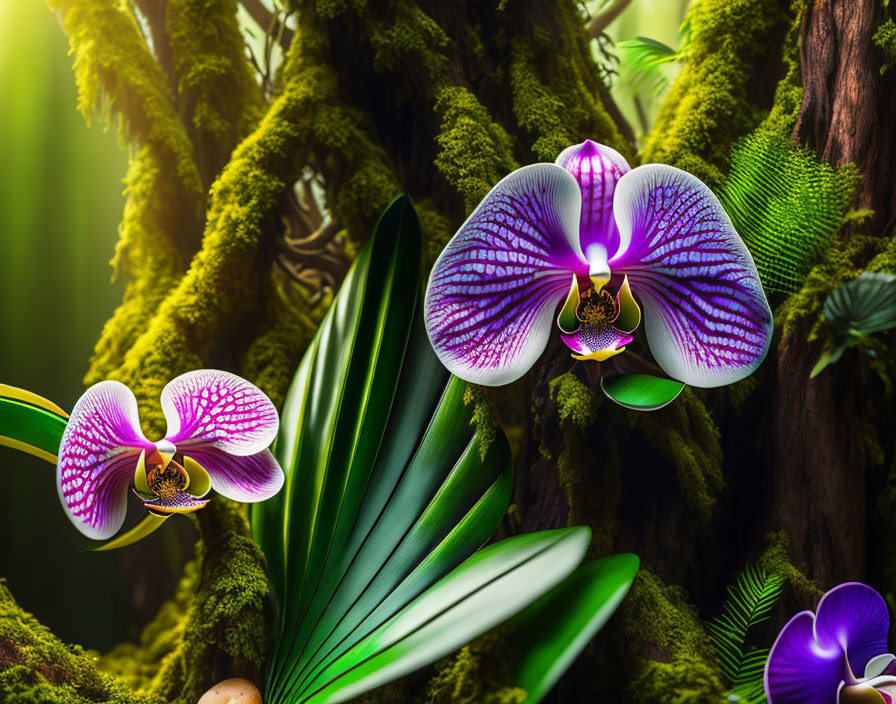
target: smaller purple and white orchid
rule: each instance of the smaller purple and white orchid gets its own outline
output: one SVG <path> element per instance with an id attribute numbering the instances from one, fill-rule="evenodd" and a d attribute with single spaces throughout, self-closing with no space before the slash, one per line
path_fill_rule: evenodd
<path id="1" fill-rule="evenodd" d="M 623 351 L 641 320 L 640 306 L 644 307 L 647 342 L 658 364 L 673 379 L 696 386 L 713 387 L 738 381 L 754 371 L 766 355 L 772 334 L 772 316 L 752 258 L 715 195 L 696 177 L 667 165 L 649 164 L 632 170 L 624 158 L 612 149 L 588 140 L 565 150 L 554 163 L 533 164 L 512 172 L 493 188 L 450 241 L 432 269 L 425 302 L 425 324 L 436 354 L 451 372 L 468 381 L 492 386 L 510 383 L 527 372 L 543 352 L 555 322 L 575 358 L 602 361 Z"/>
<path id="2" fill-rule="evenodd" d="M 887 652 L 887 637 L 889 618 L 886 603 L 875 590 L 861 583 L 845 583 L 832 589 L 821 598 L 815 614 L 806 610 L 793 617 L 783 628 L 771 649 L 765 670 L 765 689 L 769 704 L 894 704 L 896 700 L 896 656 Z"/>
<path id="3" fill-rule="evenodd" d="M 161 516 L 194 511 L 206 505 L 209 489 L 235 501 L 252 502 L 268 499 L 281 489 L 285 475 L 268 448 L 278 434 L 279 420 L 275 406 L 259 388 L 234 374 L 215 370 L 196 370 L 177 377 L 164 387 L 160 401 L 169 428 L 164 439 L 154 443 L 146 439 L 139 424 L 137 400 L 126 386 L 116 381 L 103 381 L 89 388 L 76 403 L 63 433 L 57 461 L 57 489 L 64 508 L 76 528 L 92 539 L 103 540 L 117 533 L 124 521 L 130 481 L 149 512 Z"/>

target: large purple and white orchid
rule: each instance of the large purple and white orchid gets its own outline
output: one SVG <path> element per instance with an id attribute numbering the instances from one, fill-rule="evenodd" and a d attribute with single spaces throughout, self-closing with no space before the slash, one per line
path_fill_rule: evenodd
<path id="1" fill-rule="evenodd" d="M 57 464 L 57 487 L 62 504 L 76 528 L 89 537 L 100 540 L 116 534 L 124 520 L 130 481 L 150 512 L 162 516 L 193 511 L 209 503 L 205 497 L 211 488 L 225 497 L 244 502 L 262 501 L 276 494 L 283 485 L 284 473 L 268 449 L 278 432 L 279 420 L 275 406 L 261 390 L 242 378 L 223 371 L 199 370 L 178 376 L 164 387 L 160 401 L 169 428 L 164 439 L 150 443 L 141 430 L 135 396 L 125 385 L 115 381 L 103 381 L 89 388 L 76 403 L 62 437 Z"/>
<path id="2" fill-rule="evenodd" d="M 543 352 L 555 321 L 575 358 L 602 361 L 622 351 L 642 319 L 639 304 L 644 307 L 647 342 L 658 364 L 674 379 L 704 388 L 731 383 L 751 374 L 765 357 L 772 333 L 772 316 L 752 258 L 715 195 L 700 180 L 671 166 L 651 164 L 632 169 L 618 152 L 589 140 L 564 150 L 555 163 L 539 163 L 513 171 L 493 188 L 450 241 L 432 270 L 425 302 L 425 325 L 436 353 L 452 374 L 486 386 L 512 382 L 527 372 Z"/>
<path id="3" fill-rule="evenodd" d="M 845 583 L 827 592 L 819 602 L 816 613 L 804 611 L 793 617 L 782 629 L 771 650 L 765 669 L 765 689 L 769 704 L 893 704 L 896 699 L 896 656 L 887 652 L 887 637 L 889 618 L 886 603 L 875 590 L 861 583 Z"/>

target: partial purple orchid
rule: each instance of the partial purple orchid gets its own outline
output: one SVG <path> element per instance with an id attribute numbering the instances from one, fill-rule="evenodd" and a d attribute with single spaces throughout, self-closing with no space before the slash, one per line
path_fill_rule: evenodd
<path id="1" fill-rule="evenodd" d="M 896 656 L 887 652 L 888 610 L 885 602 L 875 590 L 861 583 L 845 583 L 827 592 L 819 602 L 816 613 L 804 611 L 796 615 L 784 626 L 770 652 L 765 671 L 765 689 L 769 704 L 894 704 L 896 700 Z"/>
<path id="2" fill-rule="evenodd" d="M 603 361 L 623 351 L 642 320 L 640 306 L 644 307 L 647 342 L 658 364 L 672 379 L 708 388 L 735 382 L 751 374 L 766 357 L 774 322 L 752 258 L 715 195 L 698 178 L 670 166 L 653 163 L 633 169 L 617 151 L 588 140 L 565 150 L 554 164 L 539 163 L 513 171 L 493 188 L 450 241 L 433 268 L 425 301 L 425 324 L 436 354 L 451 372 L 468 381 L 492 386 L 510 383 L 527 372 L 543 352 L 555 320 L 562 338 L 577 359 Z"/>
<path id="3" fill-rule="evenodd" d="M 129 483 L 133 480 L 134 488 L 148 510 L 159 517 L 194 511 L 208 504 L 206 496 L 211 489 L 228 498 L 246 503 L 264 500 L 277 493 L 284 483 L 284 473 L 267 447 L 275 440 L 279 425 L 278 411 L 262 391 L 242 378 L 221 370 L 196 370 L 177 377 L 164 387 L 160 401 L 169 428 L 164 439 L 154 443 L 147 440 L 139 424 L 137 400 L 127 387 L 116 381 L 103 381 L 89 388 L 75 404 L 62 438 L 57 461 L 57 487 L 62 504 L 75 527 L 91 539 L 104 540 L 117 532 L 124 521 Z"/>

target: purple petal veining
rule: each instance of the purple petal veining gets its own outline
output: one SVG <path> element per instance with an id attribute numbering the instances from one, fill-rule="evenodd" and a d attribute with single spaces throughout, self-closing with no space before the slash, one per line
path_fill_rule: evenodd
<path id="1" fill-rule="evenodd" d="M 276 437 L 279 421 L 276 408 L 264 393 L 248 381 L 230 373 L 214 370 L 197 370 L 182 375 L 169 382 L 162 391 L 161 400 L 162 408 L 168 424 L 168 432 L 165 439 L 177 446 L 179 450 L 192 456 L 196 447 L 213 447 L 233 455 L 242 456 L 254 455 L 268 447 Z"/>
<path id="2" fill-rule="evenodd" d="M 57 464 L 57 489 L 64 508 L 75 526 L 88 537 L 99 540 L 111 537 L 121 526 L 124 520 L 127 500 L 127 487 L 133 477 L 139 452 L 156 447 L 144 437 L 139 423 L 137 402 L 132 392 L 118 381 L 103 381 L 89 388 L 75 404 L 61 440 Z"/>
<path id="3" fill-rule="evenodd" d="M 615 273 L 626 273 L 645 310 L 645 325 L 649 346 L 658 363 L 671 377 L 695 386 L 710 387 L 733 383 L 751 374 L 766 357 L 774 323 L 753 260 L 715 196 L 699 179 L 670 166 L 651 164 L 634 169 L 619 180 L 614 199 L 614 211 L 620 231 L 620 249 L 608 263 Z"/>
<path id="4" fill-rule="evenodd" d="M 428 334 L 438 357 L 451 372 L 466 380 L 487 385 L 507 384 L 523 375 L 541 355 L 553 328 L 556 309 L 569 288 L 570 272 L 587 274 L 588 268 L 579 245 L 578 230 L 581 196 L 577 181 L 566 170 L 553 164 L 536 164 L 513 171 L 493 188 L 447 245 L 432 270 L 425 302 L 425 321 Z"/>
<path id="5" fill-rule="evenodd" d="M 580 220 L 580 245 L 586 256 L 593 245 L 604 247 L 604 257 L 609 258 L 617 251 L 619 244 L 619 232 L 613 213 L 613 200 L 616 184 L 623 175 L 631 170 L 630 164 L 615 149 L 587 140 L 581 144 L 571 146 L 564 150 L 555 162 L 570 172 L 578 181 L 582 195 L 582 206 Z"/>
<path id="6" fill-rule="evenodd" d="M 190 457 L 200 464 L 208 473 L 211 479 L 212 488 L 218 493 L 233 500 L 243 502 L 258 502 L 272 497 L 282 488 L 284 481 L 284 473 L 271 452 L 267 450 L 248 456 L 234 456 L 213 447 L 204 446 L 190 449 Z"/>

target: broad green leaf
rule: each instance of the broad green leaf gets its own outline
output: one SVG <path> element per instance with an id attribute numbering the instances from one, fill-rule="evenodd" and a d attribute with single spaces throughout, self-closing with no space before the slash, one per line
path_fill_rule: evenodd
<path id="1" fill-rule="evenodd" d="M 621 374 L 601 378 L 601 388 L 606 396 L 620 405 L 633 410 L 645 411 L 656 410 L 669 404 L 680 394 L 684 387 L 684 383 L 672 380 L 644 374 Z"/>
<path id="2" fill-rule="evenodd" d="M 896 327 L 896 277 L 888 274 L 865 272 L 831 292 L 826 299 L 823 310 L 825 323 L 832 335 L 820 358 L 810 373 L 810 378 L 815 377 L 828 366 L 838 361 L 845 350 L 865 336 Z"/>
<path id="3" fill-rule="evenodd" d="M 639 567 L 639 559 L 633 554 L 621 554 L 596 560 L 580 567 L 571 575 L 525 610 L 512 619 L 514 641 L 521 656 L 514 664 L 515 674 L 513 684 L 527 692 L 526 704 L 533 704 L 546 695 L 569 666 L 616 610 L 632 584 Z"/>
<path id="4" fill-rule="evenodd" d="M 558 584 L 574 570 L 581 560 L 590 540 L 590 530 L 583 526 L 517 536 L 491 545 L 474 555 L 382 626 L 363 642 L 332 663 L 314 682 L 310 693 L 295 702 L 312 702 L 324 704 L 343 702 L 442 657 L 531 604 L 539 596 Z M 544 661 L 531 663 L 536 668 L 556 667 L 548 658 Z M 555 675 L 561 674 L 567 663 L 563 663 Z"/>
<path id="5" fill-rule="evenodd" d="M 5 445 L 34 455 L 54 464 L 64 430 L 67 423 L 68 414 L 53 403 L 35 394 L 8 385 L 0 384 L 0 445 Z"/>
<path id="6" fill-rule="evenodd" d="M 831 328 L 836 336 L 862 336 L 896 327 L 896 277 L 888 274 L 864 272 L 857 277 L 830 293 L 825 302 L 823 311 L 826 324 Z"/>

